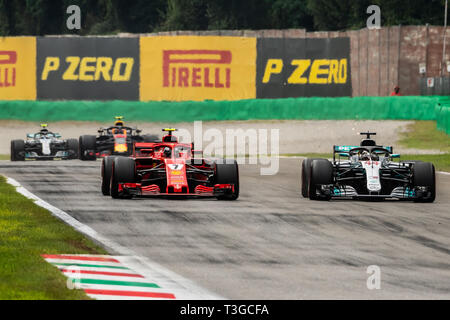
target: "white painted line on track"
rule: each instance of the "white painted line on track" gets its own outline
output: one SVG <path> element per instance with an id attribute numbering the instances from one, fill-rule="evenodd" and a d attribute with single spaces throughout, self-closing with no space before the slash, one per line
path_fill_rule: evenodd
<path id="1" fill-rule="evenodd" d="M 27 198 L 32 200 L 38 205 L 48 210 L 55 216 L 82 233 L 93 239 L 113 251 L 123 256 L 115 256 L 122 264 L 137 272 L 146 278 L 156 282 L 165 289 L 174 293 L 177 299 L 184 300 L 206 300 L 225 299 L 225 298 L 199 286 L 192 281 L 165 268 L 146 257 L 139 256 L 136 252 L 113 241 L 105 237 L 90 227 L 80 222 L 62 210 L 53 206 L 35 195 L 22 186 L 19 182 L 12 178 L 6 177 L 7 183 L 15 187 L 18 192 Z"/>

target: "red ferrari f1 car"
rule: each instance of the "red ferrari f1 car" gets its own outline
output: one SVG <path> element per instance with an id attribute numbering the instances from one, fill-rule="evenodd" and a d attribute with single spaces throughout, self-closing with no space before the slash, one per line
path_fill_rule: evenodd
<path id="1" fill-rule="evenodd" d="M 216 161 L 204 159 L 201 151 L 195 151 L 193 143 L 189 144 L 179 143 L 176 137 L 171 133 L 177 129 L 162 129 L 167 133 L 160 142 L 136 142 L 133 146 L 133 153 L 131 157 L 109 156 L 105 157 L 102 162 L 102 195 L 110 195 L 114 198 L 131 198 L 135 196 L 180 196 L 215 197 L 220 200 L 236 200 L 239 195 L 239 179 L 238 166 L 236 160 L 228 160 Z"/>

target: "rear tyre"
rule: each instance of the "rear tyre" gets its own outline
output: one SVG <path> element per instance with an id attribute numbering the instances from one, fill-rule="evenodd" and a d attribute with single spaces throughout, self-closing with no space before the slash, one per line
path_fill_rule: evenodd
<path id="1" fill-rule="evenodd" d="M 223 164 L 216 163 L 216 184 L 234 184 L 234 193 L 222 195 L 217 197 L 218 200 L 234 200 L 238 199 L 239 195 L 239 175 L 238 164 L 234 159 L 232 163 L 229 163 L 230 161 L 223 160 Z"/>
<path id="2" fill-rule="evenodd" d="M 319 160 L 319 158 L 307 158 L 302 161 L 302 166 L 301 179 L 302 183 L 301 187 L 302 191 L 302 195 L 305 199 L 309 197 L 309 184 L 311 169 L 311 164 L 313 160 Z"/>
<path id="3" fill-rule="evenodd" d="M 11 161 L 24 161 L 25 159 L 25 142 L 22 140 L 14 140 L 12 141 L 11 142 L 11 151 L 10 149 L 11 154 L 10 157 Z"/>
<path id="4" fill-rule="evenodd" d="M 81 160 L 86 161 L 95 161 L 96 159 L 96 137 L 92 135 L 84 135 L 79 137 L 79 156 Z M 91 153 L 92 152 L 91 156 L 89 153 Z"/>
<path id="5" fill-rule="evenodd" d="M 68 139 L 67 142 L 67 146 L 69 153 L 70 151 L 69 159 L 77 159 L 79 158 L 78 154 L 79 150 L 79 141 L 76 139 Z"/>
<path id="6" fill-rule="evenodd" d="M 325 159 L 317 159 L 312 161 L 311 166 L 310 172 L 309 191 L 309 198 L 312 200 L 331 200 L 331 195 L 317 195 L 317 188 L 323 185 L 328 185 L 333 184 L 333 167 L 331 162 Z"/>
<path id="7" fill-rule="evenodd" d="M 428 162 L 418 162 L 414 164 L 412 169 L 413 173 L 413 183 L 414 187 L 426 187 L 429 191 L 420 198 L 415 200 L 415 202 L 423 202 L 427 203 L 434 202 L 436 196 L 435 175 L 435 168 L 433 164 Z"/>
<path id="8" fill-rule="evenodd" d="M 113 162 L 111 179 L 110 190 L 110 194 L 114 199 L 121 198 L 130 198 L 133 196 L 122 194 L 119 190 L 119 183 L 134 183 L 136 180 L 135 162 L 132 158 L 122 157 L 116 157 Z"/>
<path id="9" fill-rule="evenodd" d="M 110 195 L 110 189 L 112 170 L 114 160 L 115 156 L 108 156 L 102 159 L 102 168 L 101 172 L 102 176 L 102 183 L 101 188 L 102 194 L 106 196 Z"/>

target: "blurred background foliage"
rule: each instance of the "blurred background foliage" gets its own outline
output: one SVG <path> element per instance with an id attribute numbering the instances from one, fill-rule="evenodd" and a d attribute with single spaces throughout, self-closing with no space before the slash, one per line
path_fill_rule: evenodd
<path id="1" fill-rule="evenodd" d="M 366 10 L 369 5 L 374 4 L 381 6 L 382 26 L 397 25 L 423 25 L 427 23 L 434 25 L 442 25 L 444 21 L 444 0 L 275 0 L 96 0 L 0 0 L 0 35 L 36 35 L 77 34 L 84 35 L 115 34 L 120 32 L 147 33 L 159 31 L 186 30 L 286 29 L 291 28 L 305 28 L 309 31 L 327 31 L 364 28 L 368 17 Z M 81 8 L 82 30 L 67 30 L 66 21 L 69 16 L 66 12 L 67 7 L 74 4 Z"/>

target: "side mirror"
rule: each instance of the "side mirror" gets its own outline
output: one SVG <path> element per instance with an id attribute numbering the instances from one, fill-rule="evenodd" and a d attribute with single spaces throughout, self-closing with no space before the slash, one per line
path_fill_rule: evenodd
<path id="1" fill-rule="evenodd" d="M 27 138 L 34 138 L 34 134 L 27 134 L 27 136 L 26 134 Z"/>
<path id="2" fill-rule="evenodd" d="M 55 133 L 54 136 L 57 138 L 61 138 L 61 135 L 59 133 Z"/>
<path id="3" fill-rule="evenodd" d="M 139 134 L 143 131 L 140 129 L 136 129 L 136 133 Z"/>
<path id="4" fill-rule="evenodd" d="M 392 154 L 389 156 L 393 159 L 397 159 L 400 158 L 400 154 Z"/>
<path id="5" fill-rule="evenodd" d="M 349 155 L 350 154 L 346 153 L 341 152 L 340 154 L 339 152 L 339 156 L 344 157 L 349 157 Z"/>

